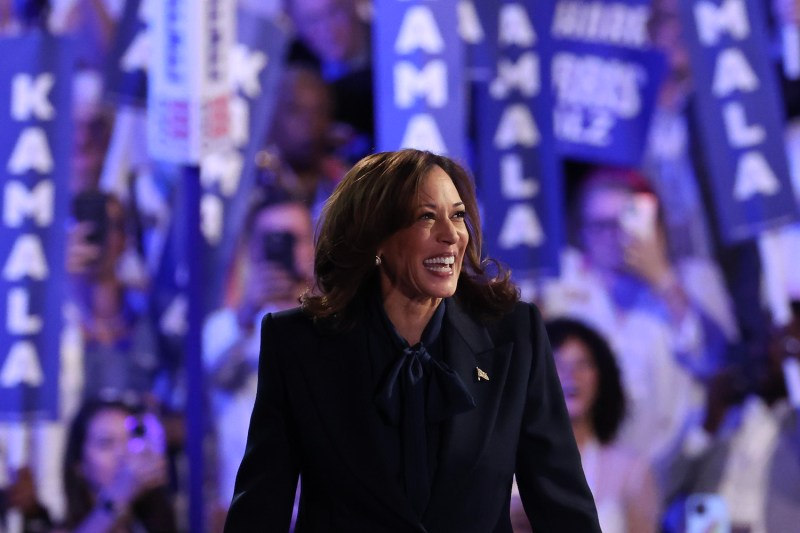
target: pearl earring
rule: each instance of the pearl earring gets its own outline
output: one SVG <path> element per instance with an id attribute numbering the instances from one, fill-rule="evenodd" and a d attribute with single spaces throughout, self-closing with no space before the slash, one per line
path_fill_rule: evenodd
<path id="1" fill-rule="evenodd" d="M 376 266 L 380 266 L 382 262 L 380 256 L 376 255 L 375 258 L 375 264 Z"/>

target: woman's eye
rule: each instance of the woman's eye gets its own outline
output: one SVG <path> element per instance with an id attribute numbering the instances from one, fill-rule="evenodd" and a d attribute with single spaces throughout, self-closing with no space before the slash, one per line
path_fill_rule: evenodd
<path id="1" fill-rule="evenodd" d="M 435 214 L 431 212 L 425 212 L 427 213 L 423 213 L 420 217 L 420 220 L 434 220 L 435 218 Z"/>
<path id="2" fill-rule="evenodd" d="M 466 212 L 462 210 L 455 213 L 454 212 L 453 218 L 459 219 L 463 219 L 466 218 Z"/>

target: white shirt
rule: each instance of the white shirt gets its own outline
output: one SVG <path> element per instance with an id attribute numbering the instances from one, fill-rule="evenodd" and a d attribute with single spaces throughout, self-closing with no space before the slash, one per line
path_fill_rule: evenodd
<path id="1" fill-rule="evenodd" d="M 731 440 L 728 456 L 719 489 L 719 493 L 727 503 L 732 525 L 749 526 L 751 533 L 766 533 L 765 513 L 771 460 L 778 442 L 781 421 L 788 408 L 788 404 L 782 402 L 771 409 L 758 396 L 751 396 L 746 401 L 743 408 L 741 424 Z"/>

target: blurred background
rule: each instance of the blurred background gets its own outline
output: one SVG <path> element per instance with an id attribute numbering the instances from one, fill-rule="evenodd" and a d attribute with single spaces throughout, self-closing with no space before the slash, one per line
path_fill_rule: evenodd
<path id="1" fill-rule="evenodd" d="M 222 531 L 256 393 L 261 317 L 294 306 L 313 281 L 314 231 L 326 200 L 352 165 L 370 153 L 409 147 L 447 154 L 471 170 L 481 202 L 484 252 L 509 266 L 524 298 L 542 309 L 587 479 L 595 496 L 604 532 L 724 532 L 777 533 L 797 532 L 800 521 L 800 117 L 800 0 L 129 0 L 0 0 L 0 517 L 0 531 Z M 514 489 L 509 508 L 515 532 L 531 531 Z"/>

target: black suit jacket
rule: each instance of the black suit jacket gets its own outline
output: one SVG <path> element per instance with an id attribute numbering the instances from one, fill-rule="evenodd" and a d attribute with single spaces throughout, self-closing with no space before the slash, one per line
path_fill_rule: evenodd
<path id="1" fill-rule="evenodd" d="M 470 316 L 453 298 L 447 301 L 444 330 L 447 364 L 460 375 L 478 406 L 443 423 L 440 454 L 428 507 L 422 519 L 415 515 L 399 483 L 390 478 L 368 421 L 374 409 L 374 390 L 367 344 L 366 319 L 345 333 L 324 330 L 298 309 L 268 316 L 263 320 L 258 390 L 247 443 L 225 529 L 226 533 L 248 531 L 288 531 L 298 474 L 303 474 L 297 532 L 511 532 L 509 509 L 512 476 L 516 474 L 523 504 L 536 532 L 599 533 L 594 501 L 586 484 L 547 337 L 537 308 L 522 303 L 500 320 L 484 323 Z M 486 371 L 490 380 L 477 380 L 476 367 Z"/>

